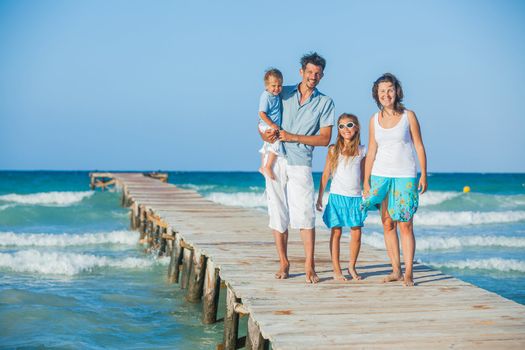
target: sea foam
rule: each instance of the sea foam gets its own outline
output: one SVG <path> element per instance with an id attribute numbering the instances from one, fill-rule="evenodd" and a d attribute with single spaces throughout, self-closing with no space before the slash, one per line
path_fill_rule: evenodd
<path id="1" fill-rule="evenodd" d="M 525 261 L 514 259 L 492 258 L 486 259 L 471 259 L 442 262 L 422 262 L 423 264 L 438 268 L 466 269 L 487 270 L 506 272 L 525 272 Z"/>
<path id="2" fill-rule="evenodd" d="M 0 232 L 0 246 L 57 246 L 61 247 L 72 246 L 110 244 L 133 245 L 137 244 L 138 240 L 137 233 L 132 231 L 114 231 L 110 232 L 73 234 L 64 233 L 60 234 L 28 233 Z"/>
<path id="3" fill-rule="evenodd" d="M 434 236 L 430 237 L 416 237 L 417 250 L 438 250 L 457 249 L 471 247 L 494 247 L 517 248 L 525 248 L 525 238 L 516 237 L 494 236 L 488 236 L 476 235 L 474 236 L 467 236 L 445 237 Z M 363 242 L 376 248 L 385 249 L 383 234 L 376 232 L 371 232 L 362 235 Z"/>
<path id="4" fill-rule="evenodd" d="M 472 211 L 460 211 L 456 212 L 452 211 L 418 211 L 414 217 L 414 221 L 415 225 L 428 226 L 455 226 L 476 225 L 487 224 L 508 223 L 519 222 L 525 220 L 525 211 L 492 211 L 488 212 Z M 381 221 L 379 215 L 375 214 L 370 214 L 366 220 L 366 224 L 372 224 L 381 225 Z"/>
<path id="5" fill-rule="evenodd" d="M 264 193 L 248 192 L 226 193 L 218 192 L 214 192 L 205 196 L 205 198 L 217 203 L 230 206 L 235 206 L 251 208 L 263 208 L 267 206 L 267 201 L 266 197 Z"/>
<path id="6" fill-rule="evenodd" d="M 31 249 L 12 253 L 0 253 L 0 268 L 18 272 L 35 273 L 47 275 L 64 275 L 71 276 L 86 272 L 91 272 L 96 269 L 103 268 L 140 269 L 148 268 L 157 263 L 155 260 L 146 258 L 111 258 L 104 256 L 99 256 L 88 254 L 65 253 L 59 252 L 41 252 L 37 250 Z"/>
<path id="7" fill-rule="evenodd" d="M 425 206 L 436 205 L 446 201 L 457 197 L 462 194 L 458 192 L 444 191 L 429 191 L 419 196 L 419 206 Z"/>
<path id="8" fill-rule="evenodd" d="M 18 204 L 52 206 L 69 206 L 80 202 L 86 198 L 91 197 L 94 193 L 94 191 L 85 191 L 81 192 L 47 192 L 28 194 L 16 194 L 14 193 L 0 196 L 1 201 L 9 202 Z"/>

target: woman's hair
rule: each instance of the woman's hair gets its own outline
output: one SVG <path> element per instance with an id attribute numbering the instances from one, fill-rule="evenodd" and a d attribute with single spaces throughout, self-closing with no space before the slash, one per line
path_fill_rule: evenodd
<path id="1" fill-rule="evenodd" d="M 336 141 L 334 146 L 330 148 L 329 157 L 330 166 L 331 174 L 333 175 L 338 165 L 339 159 L 339 155 L 343 155 L 348 162 L 349 157 L 357 156 L 359 152 L 360 138 L 360 125 L 357 116 L 352 114 L 344 113 L 339 116 L 336 125 L 338 132 Z M 356 132 L 348 145 L 345 145 L 343 137 L 340 135 L 338 126 L 343 119 L 348 119 L 354 123 L 354 128 L 356 128 Z"/>
<path id="2" fill-rule="evenodd" d="M 379 109 L 383 108 L 379 100 L 378 91 L 379 84 L 385 82 L 390 82 L 393 86 L 395 90 L 396 95 L 394 103 L 394 110 L 399 113 L 403 113 L 405 108 L 402 102 L 404 96 L 402 87 L 400 82 L 393 74 L 389 73 L 385 73 L 374 82 L 372 90 L 372 95 Z"/>
<path id="3" fill-rule="evenodd" d="M 283 76 L 281 72 L 278 69 L 274 68 L 270 68 L 266 70 L 264 77 L 264 82 L 267 83 L 270 77 L 273 77 L 279 80 L 280 80 L 281 84 L 283 81 Z"/>

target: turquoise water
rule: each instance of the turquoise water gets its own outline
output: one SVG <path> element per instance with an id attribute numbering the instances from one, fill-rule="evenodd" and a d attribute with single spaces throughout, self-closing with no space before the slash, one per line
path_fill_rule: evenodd
<path id="1" fill-rule="evenodd" d="M 143 246 L 137 244 L 137 233 L 128 230 L 128 210 L 120 207 L 120 196 L 117 192 L 90 192 L 88 172 L 0 172 L 0 334 L 0 348 L 54 348 L 207 349 L 211 349 L 222 340 L 222 325 L 203 326 L 200 321 L 200 305 L 186 304 L 178 286 L 166 283 L 167 260 L 145 252 Z M 525 305 L 525 174 L 430 174 L 430 191 L 421 197 L 421 206 L 415 218 L 417 246 L 416 259 L 469 282 Z M 255 208 L 265 215 L 264 181 L 258 173 L 172 172 L 169 181 L 182 187 L 195 189 L 207 198 L 223 204 Z M 367 220 L 363 239 L 365 243 L 381 248 L 384 244 L 377 214 L 372 213 Z M 462 191 L 464 185 L 470 185 L 472 192 L 465 195 Z M 314 174 L 316 185 L 321 174 Z M 328 234 L 324 229 L 318 234 Z"/>
<path id="2" fill-rule="evenodd" d="M 207 326 L 201 325 L 201 306 L 187 303 L 178 286 L 166 283 L 167 264 L 170 260 L 144 252 L 144 247 L 138 244 L 138 233 L 129 230 L 128 209 L 120 208 L 120 195 L 116 193 L 89 192 L 89 178 L 86 172 L 56 173 L 12 173 L 0 172 L 0 325 L 0 348 L 122 349 L 211 349 L 222 340 L 222 324 Z"/>

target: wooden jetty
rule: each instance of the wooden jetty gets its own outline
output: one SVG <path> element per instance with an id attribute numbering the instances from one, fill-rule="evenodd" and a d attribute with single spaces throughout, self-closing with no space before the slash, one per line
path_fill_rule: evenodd
<path id="1" fill-rule="evenodd" d="M 278 265 L 273 238 L 268 228 L 266 215 L 258 211 L 242 208 L 222 206 L 207 200 L 194 191 L 186 190 L 138 173 L 93 173 L 91 183 L 113 181 L 122 191 L 124 205 L 131 207 L 131 226 L 141 232 L 141 238 L 159 249 L 159 253 L 172 255 L 167 279 L 185 289 L 187 302 L 202 302 L 202 323 L 212 323 L 217 321 L 218 300 L 221 283 L 226 286 L 227 302 L 224 320 L 224 342 L 217 348 L 234 349 L 244 347 L 253 349 L 307 349 L 525 349 L 525 306 L 519 304 L 420 264 L 416 264 L 414 277 L 417 287 L 405 288 L 399 283 L 382 284 L 380 279 L 390 271 L 385 251 L 363 245 L 358 263 L 358 270 L 365 279 L 358 281 L 337 282 L 331 279 L 332 271 L 329 253 L 327 232 L 318 232 L 316 242 L 316 268 L 322 282 L 315 285 L 306 284 L 303 271 L 304 251 L 298 232 L 290 231 L 288 249 L 291 265 L 291 277 L 286 280 L 277 280 L 273 277 Z M 246 336 L 240 336 L 238 329 L 239 318 L 248 314 L 248 330 Z M 342 249 L 342 260 L 347 259 L 347 249 Z"/>

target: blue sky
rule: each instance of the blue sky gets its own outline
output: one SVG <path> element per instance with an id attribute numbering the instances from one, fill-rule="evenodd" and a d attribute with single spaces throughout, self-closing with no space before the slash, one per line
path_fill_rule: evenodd
<path id="1" fill-rule="evenodd" d="M 363 124 L 362 141 L 368 142 L 368 119 L 377 110 L 370 93 L 372 82 L 384 72 L 394 72 L 403 83 L 406 106 L 416 112 L 421 124 L 430 172 L 525 172 L 525 39 L 525 1 L 331 1 L 324 3 L 316 1 L 120 1 L 0 0 L 0 169 L 221 170 L 255 171 L 259 164 L 258 149 L 261 143 L 256 130 L 258 99 L 263 89 L 262 75 L 270 65 L 282 70 L 287 85 L 299 82 L 299 57 L 307 51 L 317 51 L 327 59 L 326 74 L 318 88 L 335 100 L 337 116 L 346 111 L 358 115 Z M 327 148 L 318 148 L 314 156 L 314 170 L 321 170 Z"/>

